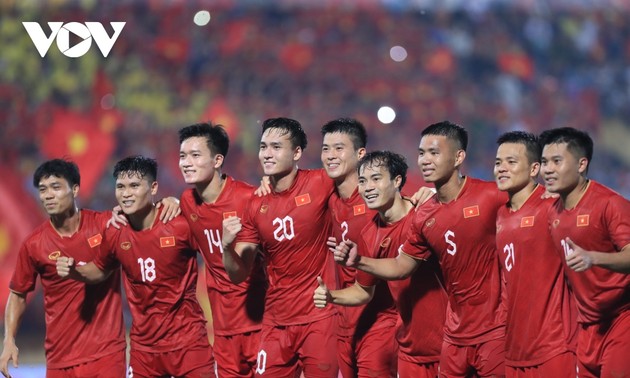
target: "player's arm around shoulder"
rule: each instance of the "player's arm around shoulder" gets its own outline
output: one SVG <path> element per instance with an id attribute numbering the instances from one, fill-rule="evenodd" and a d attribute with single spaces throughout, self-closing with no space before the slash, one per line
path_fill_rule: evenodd
<path id="1" fill-rule="evenodd" d="M 323 281 L 321 277 L 317 277 L 317 281 L 318 285 L 314 292 L 313 298 L 315 307 L 319 308 L 323 308 L 330 303 L 345 306 L 357 306 L 369 303 L 373 297 L 375 288 L 374 286 L 364 286 L 355 281 L 354 285 L 338 290 L 329 290 Z"/>
<path id="2" fill-rule="evenodd" d="M 258 245 L 254 243 L 244 242 L 235 242 L 236 237 L 242 229 L 241 217 L 232 216 L 223 220 L 222 243 L 223 252 L 222 257 L 224 267 L 231 281 L 236 284 L 245 281 L 252 271 L 256 255 L 258 252 Z"/>

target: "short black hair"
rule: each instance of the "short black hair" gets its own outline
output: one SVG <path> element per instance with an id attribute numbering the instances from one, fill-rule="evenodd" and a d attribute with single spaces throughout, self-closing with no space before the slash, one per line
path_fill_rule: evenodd
<path id="1" fill-rule="evenodd" d="M 366 166 L 373 167 L 378 167 L 385 166 L 390 175 L 391 179 L 394 179 L 395 177 L 400 175 L 402 179 L 399 189 L 402 189 L 406 181 L 406 174 L 408 169 L 408 165 L 405 158 L 401 155 L 390 151 L 379 151 L 373 151 L 368 153 L 358 161 L 357 172 L 360 172 L 362 168 Z"/>
<path id="2" fill-rule="evenodd" d="M 116 180 L 122 175 L 132 176 L 136 175 L 141 178 L 145 178 L 146 177 L 149 182 L 157 181 L 157 171 L 158 165 L 156 160 L 154 159 L 138 155 L 125 158 L 117 162 L 114 168 L 113 176 Z"/>
<path id="3" fill-rule="evenodd" d="M 353 142 L 354 149 L 358 150 L 361 148 L 365 148 L 367 144 L 367 133 L 363 124 L 356 119 L 348 118 L 340 118 L 327 122 L 321 129 L 322 136 L 331 133 L 340 133 L 347 134 Z"/>
<path id="4" fill-rule="evenodd" d="M 509 143 L 520 144 L 524 145 L 526 149 L 527 157 L 530 163 L 539 162 L 541 161 L 542 147 L 537 136 L 531 133 L 523 131 L 512 131 L 502 134 L 497 140 L 497 145 L 501 145 L 505 143 Z"/>
<path id="5" fill-rule="evenodd" d="M 33 177 L 33 184 L 35 188 L 38 188 L 41 180 L 48 177 L 53 176 L 65 179 L 72 188 L 75 184 L 80 186 L 80 174 L 78 166 L 72 161 L 61 159 L 52 159 L 41 164 L 36 170 Z"/>
<path id="6" fill-rule="evenodd" d="M 288 118 L 282 117 L 277 118 L 271 118 L 264 121 L 262 125 L 262 135 L 267 129 L 274 128 L 281 130 L 284 134 L 288 134 L 292 144 L 293 148 L 300 146 L 303 151 L 307 145 L 307 137 L 300 123 L 296 120 Z"/>
<path id="7" fill-rule="evenodd" d="M 444 136 L 453 141 L 457 143 L 458 149 L 466 151 L 468 142 L 468 134 L 466 130 L 461 126 L 452 122 L 448 121 L 440 121 L 442 122 L 435 123 L 428 126 L 422 131 L 421 136 L 423 137 L 426 135 L 437 135 Z"/>
<path id="8" fill-rule="evenodd" d="M 540 142 L 543 147 L 550 144 L 558 144 L 567 143 L 567 150 L 573 154 L 577 159 L 584 157 L 588 160 L 589 166 L 592 159 L 593 151 L 593 141 L 587 132 L 568 127 L 561 127 L 548 130 L 542 132 L 539 138 Z"/>
<path id="9" fill-rule="evenodd" d="M 229 149 L 229 143 L 230 145 L 229 137 L 224 127 L 220 124 L 214 125 L 210 122 L 204 122 L 191 125 L 183 128 L 179 130 L 179 140 L 180 144 L 186 140 L 193 137 L 206 137 L 207 145 L 212 154 L 220 154 L 226 157 Z"/>

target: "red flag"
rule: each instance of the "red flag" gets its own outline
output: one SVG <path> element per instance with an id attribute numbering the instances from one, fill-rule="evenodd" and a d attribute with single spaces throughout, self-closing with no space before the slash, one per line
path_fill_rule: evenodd
<path id="1" fill-rule="evenodd" d="M 476 217 L 480 215 L 479 208 L 478 204 L 473 206 L 467 207 L 463 209 L 463 212 L 464 218 Z"/>
<path id="2" fill-rule="evenodd" d="M 0 182 L 0 228 L 0 296 L 4 301 L 8 296 L 9 282 L 12 276 L 20 247 L 25 238 L 31 233 L 33 229 L 45 219 L 34 198 L 27 192 L 23 186 L 24 179 L 17 174 L 11 168 L 0 166 L 0 177 L 4 178 Z M 0 306 L 0 317 L 4 316 L 5 306 Z M 36 297 L 36 295 L 30 295 L 28 299 Z"/>
<path id="3" fill-rule="evenodd" d="M 213 124 L 219 124 L 223 126 L 231 139 L 234 139 L 238 134 L 240 125 L 237 117 L 224 99 L 220 98 L 215 98 L 208 106 L 202 116 L 202 121 L 212 121 Z"/>
<path id="4" fill-rule="evenodd" d="M 309 193 L 305 193 L 307 194 L 300 195 L 295 197 L 295 202 L 297 206 L 302 206 L 311 203 L 311 201 Z"/>
<path id="5" fill-rule="evenodd" d="M 67 157 L 75 162 L 79 166 L 81 175 L 81 193 L 89 197 L 92 193 L 98 181 L 102 176 L 106 164 L 114 148 L 115 143 L 112 135 L 99 129 L 95 119 L 79 113 L 59 109 L 54 112 L 52 124 L 46 131 L 42 147 L 43 154 L 50 159 Z"/>
<path id="6" fill-rule="evenodd" d="M 160 240 L 160 247 L 164 248 L 165 247 L 171 247 L 175 246 L 175 238 L 174 236 L 171 236 L 167 237 L 161 237 Z"/>

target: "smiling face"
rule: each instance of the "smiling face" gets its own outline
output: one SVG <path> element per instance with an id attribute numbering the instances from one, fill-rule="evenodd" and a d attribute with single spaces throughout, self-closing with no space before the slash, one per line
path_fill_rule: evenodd
<path id="1" fill-rule="evenodd" d="M 180 146 L 180 151 L 179 166 L 186 184 L 192 184 L 209 183 L 218 172 L 222 162 L 223 156 L 219 154 L 212 156 L 212 152 L 209 148 L 205 137 L 198 136 L 196 137 L 191 137 L 183 141 Z"/>
<path id="2" fill-rule="evenodd" d="M 359 160 L 365 153 L 365 148 L 360 148 L 359 150 L 355 150 L 352 140 L 347 133 L 333 132 L 324 135 L 321 153 L 321 160 L 324 168 L 329 177 L 333 179 L 342 179 L 356 172 Z"/>
<path id="3" fill-rule="evenodd" d="M 127 215 L 132 215 L 147 209 L 153 206 L 153 196 L 157 193 L 158 185 L 157 181 L 149 182 L 145 175 L 142 179 L 138 174 L 126 172 L 122 172 L 116 180 L 116 187 L 115 192 L 116 198 L 123 211 Z"/>
<path id="4" fill-rule="evenodd" d="M 465 158 L 465 151 L 457 149 L 456 142 L 449 140 L 446 136 L 438 135 L 424 135 L 421 140 L 418 151 L 418 166 L 426 183 L 443 183 L 448 181 L 452 176 L 457 174 L 457 170 Z"/>
<path id="5" fill-rule="evenodd" d="M 582 179 L 586 171 L 588 163 L 586 158 L 578 158 L 569 151 L 567 143 L 552 143 L 544 146 L 543 148 L 541 169 L 546 188 L 549 192 L 565 195 L 574 190 Z"/>
<path id="6" fill-rule="evenodd" d="M 515 193 L 526 187 L 537 175 L 541 165 L 537 162 L 530 163 L 528 158 L 526 146 L 521 143 L 502 143 L 497 150 L 494 169 L 494 176 L 499 190 L 511 193 Z"/>
<path id="7" fill-rule="evenodd" d="M 47 177 L 43 177 L 39 182 L 38 188 L 40 200 L 46 211 L 49 216 L 59 215 L 67 212 L 75 207 L 75 198 L 78 193 L 79 188 L 77 184 L 71 187 L 66 179 L 52 175 Z"/>
<path id="8" fill-rule="evenodd" d="M 368 208 L 379 211 L 384 211 L 391 207 L 401 182 L 400 175 L 392 179 L 388 170 L 384 164 L 372 163 L 363 165 L 360 170 L 359 175 L 358 191 L 365 202 Z"/>
<path id="9" fill-rule="evenodd" d="M 294 168 L 301 155 L 302 149 L 299 147 L 293 147 L 290 138 L 290 134 L 277 128 L 269 128 L 262 134 L 259 151 L 259 159 L 265 175 L 275 177 L 282 177 L 290 173 Z"/>

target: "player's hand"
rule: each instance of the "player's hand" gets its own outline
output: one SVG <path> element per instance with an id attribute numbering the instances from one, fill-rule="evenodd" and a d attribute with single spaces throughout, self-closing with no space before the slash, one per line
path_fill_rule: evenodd
<path id="1" fill-rule="evenodd" d="M 160 213 L 159 218 L 163 223 L 167 223 L 176 217 L 181 213 L 181 209 L 179 205 L 179 200 L 174 197 L 167 197 L 160 200 L 156 203 L 156 208 L 164 207 Z"/>
<path id="2" fill-rule="evenodd" d="M 566 238 L 565 241 L 566 242 L 570 252 L 566 257 L 566 262 L 568 267 L 573 270 L 577 272 L 581 272 L 585 271 L 589 269 L 593 266 L 593 260 L 592 256 L 590 252 L 575 244 L 570 238 Z"/>
<path id="3" fill-rule="evenodd" d="M 242 227 L 241 221 L 240 217 L 232 216 L 223 220 L 222 242 L 224 247 L 231 245 L 236 238 L 237 234 L 241 231 Z"/>
<path id="4" fill-rule="evenodd" d="M 259 197 L 263 197 L 264 196 L 272 193 L 272 190 L 270 181 L 269 176 L 263 176 L 261 180 L 260 185 L 255 191 L 254 194 Z"/>
<path id="5" fill-rule="evenodd" d="M 61 256 L 57 258 L 56 263 L 56 267 L 57 273 L 60 277 L 64 278 L 68 278 L 70 275 L 74 265 L 74 258 L 70 257 Z"/>
<path id="6" fill-rule="evenodd" d="M 327 238 L 327 245 L 330 252 L 334 253 L 337 246 L 337 242 L 335 237 L 331 236 Z"/>
<path id="7" fill-rule="evenodd" d="M 317 278 L 318 286 L 315 290 L 313 296 L 315 307 L 320 308 L 324 308 L 327 304 L 332 302 L 332 298 L 330 292 L 322 279 L 319 275 Z"/>
<path id="8" fill-rule="evenodd" d="M 550 192 L 547 190 L 545 190 L 541 196 L 541 199 L 554 198 L 558 198 L 559 196 L 559 194 L 558 193 L 554 193 Z"/>
<path id="9" fill-rule="evenodd" d="M 9 367 L 8 365 L 9 361 L 13 360 L 13 367 L 16 368 L 18 367 L 18 358 L 19 350 L 15 344 L 11 341 L 5 341 L 2 353 L 0 356 L 0 371 L 4 377 L 11 378 L 9 371 Z"/>
<path id="10" fill-rule="evenodd" d="M 426 202 L 436 193 L 436 189 L 429 187 L 424 186 L 419 188 L 419 190 L 410 197 L 404 199 L 408 200 L 417 208 Z"/>
<path id="11" fill-rule="evenodd" d="M 113 227 L 116 229 L 120 229 L 123 226 L 127 226 L 128 222 L 127 218 L 126 217 L 122 211 L 122 208 L 118 205 L 112 209 L 112 214 L 111 218 L 107 221 L 106 226 L 106 228 Z"/>
<path id="12" fill-rule="evenodd" d="M 356 243 L 349 241 L 343 241 L 336 246 L 334 253 L 334 260 L 338 263 L 345 266 L 350 267 L 357 267 L 360 257 L 358 254 L 358 249 Z"/>

